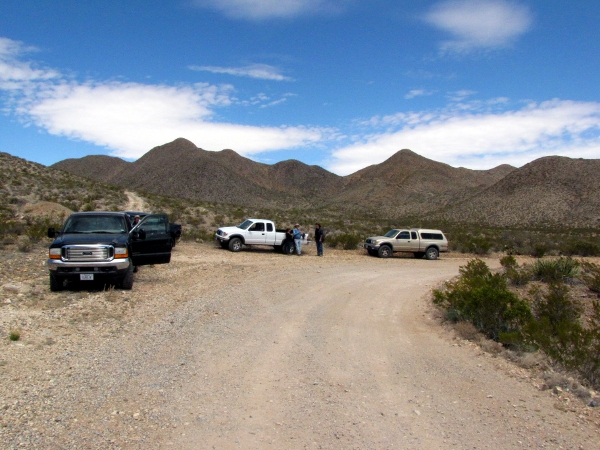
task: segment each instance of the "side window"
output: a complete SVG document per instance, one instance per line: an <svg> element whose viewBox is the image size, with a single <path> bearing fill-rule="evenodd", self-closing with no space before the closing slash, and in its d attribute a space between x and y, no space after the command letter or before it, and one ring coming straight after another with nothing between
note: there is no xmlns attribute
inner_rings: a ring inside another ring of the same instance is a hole
<svg viewBox="0 0 600 450"><path fill-rule="evenodd" d="M415 231L411 231L411 238L413 239L417 239L418 237L417 238L417 233Z"/></svg>
<svg viewBox="0 0 600 450"><path fill-rule="evenodd" d="M165 217L151 217L143 223L143 228L147 234L163 234L167 232L166 221Z"/></svg>
<svg viewBox="0 0 600 450"><path fill-rule="evenodd" d="M264 231L264 223L258 222L256 223L254 223L250 229L250 231L257 231L261 232Z"/></svg>
<svg viewBox="0 0 600 450"><path fill-rule="evenodd" d="M399 235L398 234L397 239L410 239L410 233L407 231L401 231Z"/></svg>
<svg viewBox="0 0 600 450"><path fill-rule="evenodd" d="M273 230L273 224L271 223L267 223L267 230L268 232L272 232Z"/></svg>

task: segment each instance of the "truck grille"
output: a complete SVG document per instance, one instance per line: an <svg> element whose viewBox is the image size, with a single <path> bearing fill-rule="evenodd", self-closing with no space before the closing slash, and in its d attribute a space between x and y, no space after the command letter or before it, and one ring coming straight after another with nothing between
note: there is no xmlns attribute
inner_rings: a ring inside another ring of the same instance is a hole
<svg viewBox="0 0 600 450"><path fill-rule="evenodd" d="M103 261L113 260L114 255L114 250L112 246L99 245L93 246L74 245L72 246L65 246L63 256L66 261L80 262Z"/></svg>

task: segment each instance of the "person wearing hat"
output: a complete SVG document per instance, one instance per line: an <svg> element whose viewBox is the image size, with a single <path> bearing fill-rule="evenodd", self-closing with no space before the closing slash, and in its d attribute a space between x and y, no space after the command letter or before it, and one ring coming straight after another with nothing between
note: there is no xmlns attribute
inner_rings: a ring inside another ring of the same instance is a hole
<svg viewBox="0 0 600 450"><path fill-rule="evenodd" d="M299 224L295 224L293 231L294 241L296 249L298 256L301 256L302 238L302 234L299 228L300 226Z"/></svg>

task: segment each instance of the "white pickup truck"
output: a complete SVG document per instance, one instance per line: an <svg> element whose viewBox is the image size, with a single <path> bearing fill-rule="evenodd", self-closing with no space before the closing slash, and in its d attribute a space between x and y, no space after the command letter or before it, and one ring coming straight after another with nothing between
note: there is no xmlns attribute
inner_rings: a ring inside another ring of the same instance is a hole
<svg viewBox="0 0 600 450"><path fill-rule="evenodd" d="M220 227L215 234L215 238L222 248L227 249L233 252L237 252L241 250L243 245L262 245L273 246L276 251L281 251L285 254L293 254L295 249L293 240L286 239L286 230L276 230L274 222L269 220L252 218L246 220L238 226ZM303 234L303 244L308 243L308 234Z"/></svg>

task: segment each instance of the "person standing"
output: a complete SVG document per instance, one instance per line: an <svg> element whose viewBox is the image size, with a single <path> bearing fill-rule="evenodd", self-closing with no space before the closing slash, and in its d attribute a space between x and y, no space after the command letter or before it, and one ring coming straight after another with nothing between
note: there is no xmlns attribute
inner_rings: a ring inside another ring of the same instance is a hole
<svg viewBox="0 0 600 450"><path fill-rule="evenodd" d="M320 224L316 222L315 227L315 239L317 251L317 256L323 256L323 248L324 236L324 232Z"/></svg>
<svg viewBox="0 0 600 450"><path fill-rule="evenodd" d="M299 224L295 224L293 231L294 241L296 249L298 256L301 256L302 238L302 234L299 228Z"/></svg>

